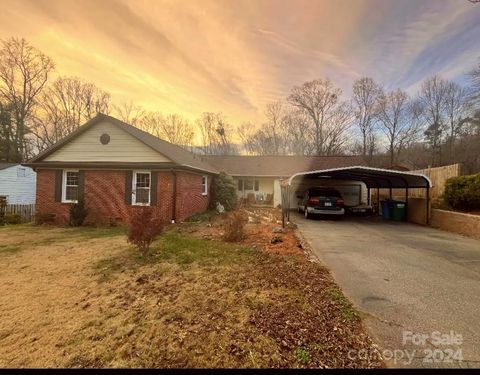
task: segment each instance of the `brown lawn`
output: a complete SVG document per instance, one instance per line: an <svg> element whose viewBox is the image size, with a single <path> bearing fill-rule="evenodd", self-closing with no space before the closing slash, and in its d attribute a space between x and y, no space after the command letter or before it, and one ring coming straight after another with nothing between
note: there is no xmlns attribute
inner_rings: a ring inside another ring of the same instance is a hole
<svg viewBox="0 0 480 375"><path fill-rule="evenodd" d="M168 231L154 244L152 254L146 258L139 257L134 248L128 245L121 228L53 228L24 225L0 228L0 367L379 367L381 361L351 360L347 354L350 349L364 349L375 350L369 337L364 333L359 317L334 283L328 271L316 263L308 262L296 245L292 233L280 234L286 239L280 246L293 248L275 255L269 243L271 224L248 224L245 244L226 244L216 239L213 234L219 225L201 221L178 226Z"/></svg>

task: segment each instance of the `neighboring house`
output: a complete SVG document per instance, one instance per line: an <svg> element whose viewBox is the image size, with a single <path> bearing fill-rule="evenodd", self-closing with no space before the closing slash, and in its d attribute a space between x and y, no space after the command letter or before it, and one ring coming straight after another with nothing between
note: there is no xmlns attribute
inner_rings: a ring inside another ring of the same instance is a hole
<svg viewBox="0 0 480 375"><path fill-rule="evenodd" d="M35 203L36 177L36 173L29 167L14 163L0 162L0 198L5 198L8 205L13 204L19 204L26 205Z"/></svg>
<svg viewBox="0 0 480 375"><path fill-rule="evenodd" d="M297 173L306 171L366 165L360 156L222 156L210 155L203 157L207 162L218 170L226 173L232 176L236 182L238 197L249 203L270 205L277 206L281 204L280 181ZM324 179L317 184L324 185L336 186L344 198L347 205L357 205L362 201L366 202L366 188L363 183L356 181L329 181ZM292 191L291 201L295 201L297 191ZM301 185L297 188L298 192L309 187Z"/></svg>
<svg viewBox="0 0 480 375"><path fill-rule="evenodd" d="M37 173L37 197L36 208L37 214L54 214L57 223L67 223L71 204L83 198L89 211L87 222L96 223L109 223L127 220L132 211L143 206L157 206L161 216L167 221L181 220L194 214L205 211L209 205L211 179L219 172L200 157L181 148L107 115L100 114L24 165L32 167Z"/></svg>

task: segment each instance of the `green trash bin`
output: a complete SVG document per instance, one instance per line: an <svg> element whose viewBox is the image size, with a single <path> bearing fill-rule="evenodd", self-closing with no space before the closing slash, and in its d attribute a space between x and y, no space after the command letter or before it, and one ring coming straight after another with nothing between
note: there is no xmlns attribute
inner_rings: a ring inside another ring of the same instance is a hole
<svg viewBox="0 0 480 375"><path fill-rule="evenodd" d="M405 202L397 201L393 201L392 203L393 207L392 218L396 221L404 221L406 220L407 208L407 203Z"/></svg>

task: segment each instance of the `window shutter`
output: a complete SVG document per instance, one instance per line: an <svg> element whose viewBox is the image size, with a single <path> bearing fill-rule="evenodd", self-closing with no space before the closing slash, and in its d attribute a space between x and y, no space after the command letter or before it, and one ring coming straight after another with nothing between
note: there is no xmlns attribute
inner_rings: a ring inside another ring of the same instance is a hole
<svg viewBox="0 0 480 375"><path fill-rule="evenodd" d="M55 173L55 201L57 202L61 202L62 198L62 194L63 174L63 170L56 170Z"/></svg>
<svg viewBox="0 0 480 375"><path fill-rule="evenodd" d="M150 195L150 204L151 206L155 206L157 203L157 192L158 176L158 172L154 171L151 172Z"/></svg>
<svg viewBox="0 0 480 375"><path fill-rule="evenodd" d="M259 180L255 180L254 183L254 189L255 191L259 191Z"/></svg>
<svg viewBox="0 0 480 375"><path fill-rule="evenodd" d="M238 182L238 191L242 191L243 189L243 180L239 179Z"/></svg>
<svg viewBox="0 0 480 375"><path fill-rule="evenodd" d="M85 171L83 170L79 170L78 175L78 199L79 201L84 199L85 180Z"/></svg>
<svg viewBox="0 0 480 375"><path fill-rule="evenodd" d="M133 175L133 171L126 171L125 186L125 202L127 205L131 205L132 203L132 189Z"/></svg>

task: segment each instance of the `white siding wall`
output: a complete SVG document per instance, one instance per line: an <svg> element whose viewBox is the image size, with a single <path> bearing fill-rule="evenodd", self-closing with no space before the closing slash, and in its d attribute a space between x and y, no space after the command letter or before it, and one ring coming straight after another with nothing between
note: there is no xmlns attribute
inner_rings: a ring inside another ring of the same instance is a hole
<svg viewBox="0 0 480 375"><path fill-rule="evenodd" d="M35 203L36 183L36 173L31 168L18 165L0 170L0 196L7 196L7 204L31 204ZM25 177L19 177L18 172L19 168L25 168Z"/></svg>
<svg viewBox="0 0 480 375"><path fill-rule="evenodd" d="M54 161L77 162L85 161L142 162L168 162L170 160L121 129L107 121L103 121L95 125L91 128L68 143L52 154L46 157L44 161ZM100 136L105 133L110 136L110 142L105 145L101 144Z"/></svg>
<svg viewBox="0 0 480 375"><path fill-rule="evenodd" d="M274 207L277 207L279 204L280 206L282 201L281 198L281 190L280 179L275 179L273 183L274 183Z"/></svg>
<svg viewBox="0 0 480 375"><path fill-rule="evenodd" d="M235 184L238 198L247 198L248 193L251 192L257 194L262 194L266 197L267 194L274 194L274 178L256 177L234 177ZM247 180L259 180L259 191L253 191L255 190L247 191L238 191L238 179ZM274 203L275 201L275 195L274 197Z"/></svg>

